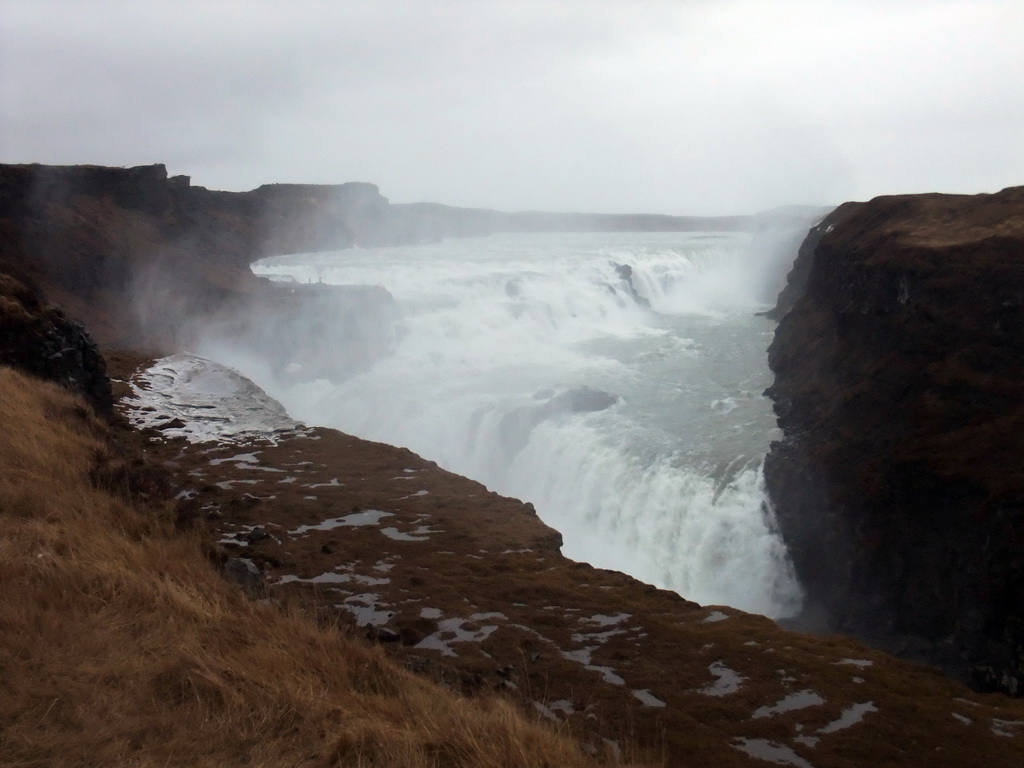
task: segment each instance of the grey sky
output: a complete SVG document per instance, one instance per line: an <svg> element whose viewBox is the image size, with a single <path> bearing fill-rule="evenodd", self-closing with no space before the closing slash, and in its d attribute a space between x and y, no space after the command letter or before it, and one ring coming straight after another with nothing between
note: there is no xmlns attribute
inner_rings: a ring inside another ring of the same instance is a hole
<svg viewBox="0 0 1024 768"><path fill-rule="evenodd" d="M46 0L0 0L0 161L126 165L159 162L209 188L246 189L271 181L332 183L353 180L374 181L393 202L432 201L489 208L715 214L753 211L788 203L830 203L888 193L930 191L981 192L1024 183L1024 7L1022 0L624 0L466 0L354 0L273 2Z"/></svg>

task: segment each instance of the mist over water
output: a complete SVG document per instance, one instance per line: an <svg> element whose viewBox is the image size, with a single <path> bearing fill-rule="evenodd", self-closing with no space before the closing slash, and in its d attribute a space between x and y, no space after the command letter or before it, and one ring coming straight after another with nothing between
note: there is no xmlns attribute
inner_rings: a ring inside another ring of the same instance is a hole
<svg viewBox="0 0 1024 768"><path fill-rule="evenodd" d="M774 325L755 313L768 307L777 288L777 258L752 247L750 235L733 233L512 234L415 246L276 257L254 265L255 272L286 281L385 285L400 306L392 354L340 383L302 380L301 371L275 377L220 347L214 354L252 375L298 419L411 449L498 492L532 502L543 520L563 534L566 556L625 572L704 604L726 604L772 616L792 615L799 606L800 591L770 521L760 465L777 428L770 404L761 394L771 380L765 353Z"/></svg>

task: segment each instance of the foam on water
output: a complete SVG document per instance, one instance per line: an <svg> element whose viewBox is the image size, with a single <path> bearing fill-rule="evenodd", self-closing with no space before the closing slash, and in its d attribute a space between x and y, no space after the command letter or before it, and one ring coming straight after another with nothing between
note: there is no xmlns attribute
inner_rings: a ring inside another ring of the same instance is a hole
<svg viewBox="0 0 1024 768"><path fill-rule="evenodd" d="M744 235L724 233L595 234L502 236L419 246L268 258L254 270L298 281L384 285L401 310L392 354L345 382L298 381L286 371L278 379L258 378L298 418L412 449L499 492L533 502L543 519L563 534L567 556L626 572L704 603L725 604L774 616L794 613L801 596L766 505L760 465L771 439L777 434L771 408L761 393L770 382L764 354L773 326L755 313L765 307L759 267ZM254 368L212 341L210 351L249 372Z"/></svg>

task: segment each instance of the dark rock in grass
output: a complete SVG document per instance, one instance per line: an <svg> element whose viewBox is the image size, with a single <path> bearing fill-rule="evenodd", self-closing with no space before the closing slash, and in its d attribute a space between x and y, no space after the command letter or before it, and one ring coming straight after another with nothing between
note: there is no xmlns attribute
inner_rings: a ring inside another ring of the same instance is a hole
<svg viewBox="0 0 1024 768"><path fill-rule="evenodd" d="M230 581L249 591L257 591L263 582L263 574L259 568L252 560L245 558L229 558L224 564L224 575Z"/></svg>

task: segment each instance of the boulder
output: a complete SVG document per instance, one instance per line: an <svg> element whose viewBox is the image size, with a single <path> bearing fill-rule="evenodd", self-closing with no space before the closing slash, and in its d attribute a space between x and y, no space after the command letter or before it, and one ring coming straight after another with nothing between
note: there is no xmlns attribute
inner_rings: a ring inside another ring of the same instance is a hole
<svg viewBox="0 0 1024 768"><path fill-rule="evenodd" d="M263 574L259 567L251 560L247 558L230 558L225 561L223 568L224 574L228 580L249 591L257 591L263 584Z"/></svg>

